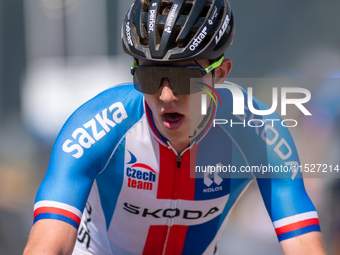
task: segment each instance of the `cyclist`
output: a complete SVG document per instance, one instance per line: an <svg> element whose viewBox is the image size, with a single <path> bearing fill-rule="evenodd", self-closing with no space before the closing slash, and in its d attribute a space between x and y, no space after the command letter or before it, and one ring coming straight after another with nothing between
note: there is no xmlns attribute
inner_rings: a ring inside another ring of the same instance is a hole
<svg viewBox="0 0 340 255"><path fill-rule="evenodd" d="M269 164L273 166L298 161L297 153L288 130L284 127L276 128L268 126L253 128L245 127L229 128L225 125L215 125L214 119L240 120L246 116L232 116L232 95L228 89L213 90L213 85L223 83L232 68L232 61L224 58L224 53L233 41L234 31L234 19L228 0L173 0L158 0L146 1L136 0L130 7L122 26L122 39L124 51L135 58L132 68L134 82L108 89L83 105L66 122L55 142L47 173L39 189L34 207L34 223L25 254L72 254L217 254L216 242L235 203L253 179L253 174L213 173L204 171L195 173L196 167L214 165L218 167ZM317 213L304 188L301 173L285 173L265 175L257 180L267 209L285 254L324 254ZM208 87L215 95L214 99L207 100L205 114L201 114L201 99ZM204 78L202 88L190 87L190 78ZM267 107L254 97L253 101L261 110ZM218 106L213 103L218 98L224 103ZM279 150L282 144L289 152ZM190 178L192 173L201 178ZM278 115L274 113L272 117L278 119ZM239 90L236 85L228 84ZM247 98L246 91L241 92Z"/></svg>

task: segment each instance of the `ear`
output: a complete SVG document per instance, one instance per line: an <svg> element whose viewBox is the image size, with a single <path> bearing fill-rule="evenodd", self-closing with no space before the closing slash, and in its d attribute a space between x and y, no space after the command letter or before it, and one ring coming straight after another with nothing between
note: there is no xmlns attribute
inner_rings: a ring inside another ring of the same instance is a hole
<svg viewBox="0 0 340 255"><path fill-rule="evenodd" d="M224 82L232 68L232 61L229 59L225 59L219 67L215 69L215 84L222 84Z"/></svg>

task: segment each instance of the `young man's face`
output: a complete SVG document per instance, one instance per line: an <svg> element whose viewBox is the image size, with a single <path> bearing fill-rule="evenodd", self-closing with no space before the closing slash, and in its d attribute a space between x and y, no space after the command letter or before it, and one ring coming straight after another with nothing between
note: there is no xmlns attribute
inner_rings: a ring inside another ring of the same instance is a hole
<svg viewBox="0 0 340 255"><path fill-rule="evenodd" d="M151 108L155 124L158 130L172 145L176 144L183 144L188 147L190 141L189 137L196 127L198 127L204 118L201 114L201 94L206 92L202 92L185 95L178 95L172 88L168 80L167 79L163 79L162 83L157 93L153 95L145 94L144 95L148 105ZM180 66L195 66L197 65L193 60L188 62L183 62L171 63L171 65ZM209 60L199 60L198 63L205 68L209 66ZM139 65L160 65L149 62L139 60ZM204 78L212 78L212 74L208 73ZM190 105L195 107L190 108ZM169 63L165 64L169 66Z"/></svg>

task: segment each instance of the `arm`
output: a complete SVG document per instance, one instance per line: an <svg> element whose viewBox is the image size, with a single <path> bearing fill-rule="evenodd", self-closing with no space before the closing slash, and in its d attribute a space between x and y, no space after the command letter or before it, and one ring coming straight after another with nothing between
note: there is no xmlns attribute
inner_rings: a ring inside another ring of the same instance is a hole
<svg viewBox="0 0 340 255"><path fill-rule="evenodd" d="M285 240L280 242L284 255L293 255L297 254L302 255L324 255L326 254L324 248L322 237L320 232L309 232L309 233L292 238Z"/></svg>
<svg viewBox="0 0 340 255"><path fill-rule="evenodd" d="M305 189L301 171L281 171L256 175L261 179L257 179L262 196L268 212L272 220L280 244L285 255L318 255L325 254L324 246L320 230L318 216L315 208ZM266 151L267 159L262 161L266 164L279 167L284 165L292 170L291 165L300 165L298 154L293 140L287 128L280 125L267 125L267 131L266 129L261 132L263 140L266 142ZM262 102L254 98L254 100L260 109L266 109ZM276 113L272 113L269 118L281 120L280 116Z"/></svg>
<svg viewBox="0 0 340 255"><path fill-rule="evenodd" d="M304 187L302 178L294 179L289 178L285 179L274 178L272 179L268 178L266 179L257 179L262 196L268 212L273 222L273 225L284 254L287 255L318 255L325 254L324 247L320 230L318 216L316 211Z"/></svg>
<svg viewBox="0 0 340 255"><path fill-rule="evenodd" d="M292 166L300 165L298 154L292 138L287 128L281 124L281 117L275 112L269 115L264 116L252 114L247 107L243 116L237 116L229 115L233 121L238 122L242 121L245 123L253 119L259 122L254 127L250 127L244 124L244 128L230 128L226 125L221 125L239 145L250 166L257 166L261 171L257 172L253 172L257 180L262 197L269 215L273 223L277 236L285 255L294 254L324 254L317 212L304 187L302 173L295 170ZM223 100L227 103L220 107L215 118L220 119L226 119L226 114L230 113L231 104L234 100ZM256 109L265 110L270 108L259 100L253 97L253 104ZM228 90L219 90L220 95L227 99L232 99L232 96ZM270 121L260 123L262 119L274 120ZM243 93L247 98L244 100L248 101L248 95L244 90Z"/></svg>
<svg viewBox="0 0 340 255"><path fill-rule="evenodd" d="M24 251L24 255L46 255L59 254L61 255L72 254L76 239L77 235L77 230L71 225L61 221L51 219L39 220L32 228L30 236L26 247Z"/></svg>
<svg viewBox="0 0 340 255"><path fill-rule="evenodd" d="M63 127L57 138L52 151L50 162L45 178L39 188L34 205L34 225L24 254L71 254L74 248L79 227L84 209L94 181L98 174L103 171L112 153L124 134L140 119L143 114L142 96L133 90L133 85L116 87L105 91L83 105L70 117ZM130 93L136 93L137 97ZM130 110L127 114L125 109Z"/></svg>

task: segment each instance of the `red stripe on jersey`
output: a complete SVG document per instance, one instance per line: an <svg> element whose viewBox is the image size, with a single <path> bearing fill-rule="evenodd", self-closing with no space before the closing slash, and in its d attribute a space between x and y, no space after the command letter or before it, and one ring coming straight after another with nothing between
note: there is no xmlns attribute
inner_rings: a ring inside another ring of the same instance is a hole
<svg viewBox="0 0 340 255"><path fill-rule="evenodd" d="M288 232L296 230L307 226L314 225L319 225L319 219L317 218L311 218L313 219L308 219L304 220L294 223L284 226L280 227L276 229L275 230L277 235L283 234Z"/></svg>
<svg viewBox="0 0 340 255"><path fill-rule="evenodd" d="M79 226L81 219L75 214L66 210L58 208L52 207L39 207L41 208L37 208L34 212L34 219L38 214L45 213L52 213L62 215L71 219L78 223Z"/></svg>
<svg viewBox="0 0 340 255"><path fill-rule="evenodd" d="M178 199L189 200L194 200L195 198L195 178L189 178L196 175L192 175L192 171L195 171L196 161L196 157L198 145L194 145L191 149L190 151L185 152L183 156L181 161L181 165L180 174L181 174L179 188L179 192Z"/></svg>
<svg viewBox="0 0 340 255"><path fill-rule="evenodd" d="M157 195L157 199L175 199L175 193L174 184L175 176L177 173L177 159L174 153L171 149L169 149L166 147L159 144L160 161L159 166L160 164L159 177Z"/></svg>
<svg viewBox="0 0 340 255"><path fill-rule="evenodd" d="M182 254L183 249L188 226L177 225L173 225L170 229L170 234L167 241L166 246L166 250L165 255L180 254Z"/></svg>
<svg viewBox="0 0 340 255"><path fill-rule="evenodd" d="M162 254L168 230L168 226L164 226L158 225L160 226L150 226L145 244L143 251L143 255L151 255Z"/></svg>
<svg viewBox="0 0 340 255"><path fill-rule="evenodd" d="M196 158L196 154L198 146L193 146L192 151L189 150L185 152L181 159L180 168L177 168L177 158L172 150L164 146L159 145L160 157L160 166L158 187L157 194L157 199L173 199L194 200L195 196L195 178L190 178L190 167L195 167Z"/></svg>

